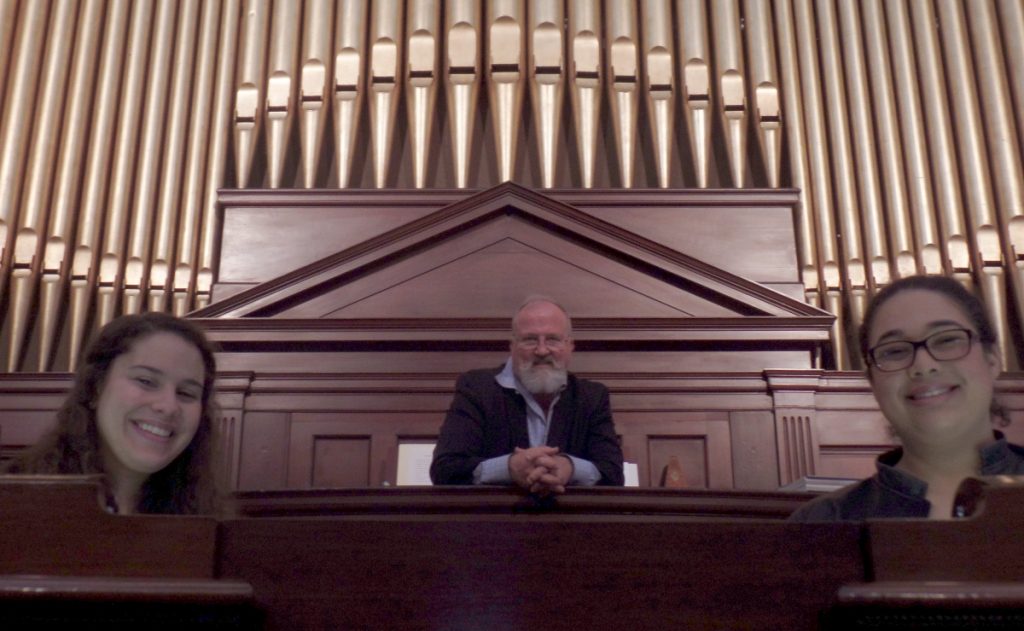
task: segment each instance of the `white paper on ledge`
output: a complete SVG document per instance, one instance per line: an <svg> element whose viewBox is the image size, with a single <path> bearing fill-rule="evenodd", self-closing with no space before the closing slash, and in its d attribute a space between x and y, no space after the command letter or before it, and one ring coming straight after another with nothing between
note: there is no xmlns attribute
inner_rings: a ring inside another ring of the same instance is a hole
<svg viewBox="0 0 1024 631"><path fill-rule="evenodd" d="M639 487L638 468L638 463L624 462L623 468L625 481L624 484L625 487Z"/></svg>
<svg viewBox="0 0 1024 631"><path fill-rule="evenodd" d="M431 485L429 470L435 445L434 443L400 443L398 449L397 486L416 486Z"/></svg>

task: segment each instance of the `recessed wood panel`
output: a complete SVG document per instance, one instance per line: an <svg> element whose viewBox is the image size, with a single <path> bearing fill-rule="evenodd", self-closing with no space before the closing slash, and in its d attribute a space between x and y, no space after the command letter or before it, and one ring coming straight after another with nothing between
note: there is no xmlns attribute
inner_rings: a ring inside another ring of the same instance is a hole
<svg viewBox="0 0 1024 631"><path fill-rule="evenodd" d="M648 440L648 478L651 482L651 486L664 486L676 488L701 489L708 487L707 476L707 455L706 440L702 437L650 436Z"/></svg>
<svg viewBox="0 0 1024 631"><path fill-rule="evenodd" d="M773 413L765 409L750 411L737 411L729 413L730 434L733 464L734 488L756 490L776 490L780 485L778 476L779 456L775 442L775 426ZM729 400L734 401L738 397L734 396ZM727 395L721 395L724 400Z"/></svg>
<svg viewBox="0 0 1024 631"><path fill-rule="evenodd" d="M253 411L245 414L242 429L242 440L239 461L238 490L274 490L288 487L287 473L288 469L290 426L290 414L283 412L265 412Z"/></svg>
<svg viewBox="0 0 1024 631"><path fill-rule="evenodd" d="M638 234L752 280L771 282L799 282L794 231L792 225L792 210L783 205L773 208L653 207L632 208L628 207L603 208L580 205L581 210L624 227ZM742 252L743 256L736 256L735 252Z"/></svg>
<svg viewBox="0 0 1024 631"><path fill-rule="evenodd" d="M689 413L676 410L655 412L619 410L614 412L617 431L621 437L625 461L638 463L640 486L659 486L664 468L673 456L678 459L687 482L685 488L733 488L733 468L728 416L721 413Z"/></svg>
<svg viewBox="0 0 1024 631"><path fill-rule="evenodd" d="M313 442L312 466L311 479L308 485L313 488L340 488L369 486L370 456L370 443L370 437L334 436L316 436Z"/></svg>
<svg viewBox="0 0 1024 631"><path fill-rule="evenodd" d="M444 417L441 412L362 411L358 412L304 412L293 415L288 462L288 478L291 488L309 488L313 486L341 487L346 485L363 486L394 485L397 477L397 452L400 437L411 437L415 440L435 441ZM364 465L362 453L368 455Z"/></svg>
<svg viewBox="0 0 1024 631"><path fill-rule="evenodd" d="M436 208L409 207L403 204L390 207L359 207L333 208L313 207L297 208L229 208L225 210L218 281L226 283L265 281L308 264L419 218ZM324 229L329 226L337 229Z"/></svg>

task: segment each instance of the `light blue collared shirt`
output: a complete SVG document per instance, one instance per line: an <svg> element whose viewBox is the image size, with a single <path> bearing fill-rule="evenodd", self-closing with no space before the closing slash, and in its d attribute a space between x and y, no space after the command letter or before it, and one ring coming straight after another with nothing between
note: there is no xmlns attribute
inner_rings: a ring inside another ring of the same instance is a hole
<svg viewBox="0 0 1024 631"><path fill-rule="evenodd" d="M556 395L545 412L533 396L515 376L511 357L509 357L502 371L495 376L496 382L504 388L514 390L523 397L527 405L526 415L529 443L531 447L545 445L554 408L561 395L561 391ZM473 470L473 484L509 484L513 482L509 470L510 454L484 460ZM594 486L600 479L600 474L596 466L591 461L568 454L564 454L573 462L573 473L569 485Z"/></svg>

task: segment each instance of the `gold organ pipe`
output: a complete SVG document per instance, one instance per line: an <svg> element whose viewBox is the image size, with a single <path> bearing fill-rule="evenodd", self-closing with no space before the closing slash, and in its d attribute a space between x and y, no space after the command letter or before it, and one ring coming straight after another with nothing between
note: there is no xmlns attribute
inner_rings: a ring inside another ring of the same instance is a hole
<svg viewBox="0 0 1024 631"><path fill-rule="evenodd" d="M788 89L782 91L782 105L787 123L784 129L786 140L790 148L789 155L792 186L801 190L797 208L797 252L807 301L813 305L821 307L821 293L817 243L820 239L814 215L814 196L810 188L814 185L809 173L801 84L793 23L792 6L790 0L777 0L774 6L774 17L779 39L778 49L781 81Z"/></svg>
<svg viewBox="0 0 1024 631"><path fill-rule="evenodd" d="M10 328L8 351L8 370L13 372L17 369L34 317L30 317L41 260L41 251L50 205L57 150L60 142L60 126L78 8L77 3L58 3L52 10L47 40L52 44L46 48L38 103L34 110L33 139L28 158L27 175L21 202L21 211L14 243L7 318Z"/></svg>
<svg viewBox="0 0 1024 631"><path fill-rule="evenodd" d="M812 179L813 208L816 213L819 238L817 245L820 259L821 282L825 293L822 298L822 305L837 317L832 330L832 343L837 369L844 370L850 367L843 327L844 313L841 290L842 279L832 202L832 185L829 171L828 148L828 138L825 127L825 115L820 88L821 84L819 67L816 61L818 57L817 35L810 0L794 0L793 11L798 53L806 129L808 162Z"/></svg>
<svg viewBox="0 0 1024 631"><path fill-rule="evenodd" d="M744 0L745 23L748 40L747 66L750 77L751 104L754 117L756 135L770 188L779 188L781 174L782 126L779 86L775 64L776 55L772 32L771 9L769 0Z"/></svg>
<svg viewBox="0 0 1024 631"><path fill-rule="evenodd" d="M173 49L176 0L158 0L158 8L147 77L147 84L133 206L130 216L126 220L129 224L129 236L122 277L117 287L123 291L123 313L138 313L143 307L143 296L146 290L155 220L156 197L160 174L160 157L165 125L169 86L170 65ZM175 168L180 167L180 151L174 156ZM181 134L180 121L175 132Z"/></svg>
<svg viewBox="0 0 1024 631"><path fill-rule="evenodd" d="M857 174L850 173L849 182L858 184L859 202L850 209L850 215L855 218L859 207L864 232L863 243L864 261L874 286L886 285L892 280L887 239L887 231L882 200L877 148L875 142L874 116L865 61L859 4L855 2L837 2L843 58L846 74L849 104L848 116L855 160L849 163Z"/></svg>
<svg viewBox="0 0 1024 631"><path fill-rule="evenodd" d="M844 74L840 59L841 52L834 7L831 0L816 0L815 4L823 74L824 79L822 84L827 104L826 112L828 121L829 143L832 153L831 169L835 186L836 211L839 219L839 225L844 245L848 287L866 287L866 274L861 237L857 213L858 203L853 171L854 167L847 123L849 119L844 81Z"/></svg>
<svg viewBox="0 0 1024 631"><path fill-rule="evenodd" d="M334 3L329 0L305 0L303 20L302 55L300 74L298 104L303 181L304 188L311 188L315 186L323 145L323 139L327 121L329 86L328 77L332 76L332 30L334 19Z"/></svg>
<svg viewBox="0 0 1024 631"><path fill-rule="evenodd" d="M941 56L935 26L935 16L930 3L911 3L913 39L917 53L917 65L901 37L907 32L907 7L902 3L885 2L887 18L893 32L890 38L895 51L902 51L894 58L902 89L909 89L910 84L920 85L928 139L928 147L921 146L922 159L930 163L935 173L949 175L933 179L935 200L945 243L949 271L967 286L973 285L972 272L977 266L969 244L972 240L969 234L961 201L963 197L957 170L951 120L946 100L946 82L941 63ZM931 200L924 195L921 185L913 188L914 216L919 232L931 211ZM927 172L928 164L922 164L920 169Z"/></svg>
<svg viewBox="0 0 1024 631"><path fill-rule="evenodd" d="M622 188L633 188L639 96L638 86L639 62L638 58L639 38L635 4L619 0L605 0L604 9L607 44L609 48L607 59L608 68L607 72L610 97L610 105Z"/></svg>
<svg viewBox="0 0 1024 631"><path fill-rule="evenodd" d="M738 0L718 0L711 4L712 24L716 64L715 68L719 99L719 113L724 136L724 142L734 188L743 188L745 184L746 166L747 110L745 95L745 84L740 35L740 16Z"/></svg>
<svg viewBox="0 0 1024 631"><path fill-rule="evenodd" d="M81 7L71 72L69 96L63 115L61 144L49 223L41 268L41 284L38 314L39 346L35 370L48 371L52 369L55 343L59 336L58 321L71 254L70 244L79 201L89 125L89 104L95 83L105 0L85 0Z"/></svg>
<svg viewBox="0 0 1024 631"><path fill-rule="evenodd" d="M543 0L530 0L528 14L529 54L529 72L532 104L539 152L542 187L551 189L554 185L558 158L558 144L564 93L564 78L565 72L563 31L564 13L562 4Z"/></svg>
<svg viewBox="0 0 1024 631"><path fill-rule="evenodd" d="M78 223L70 275L71 291L69 301L69 368L77 367L79 353L87 335L92 295L91 290L98 275L98 258L101 248L101 231L108 196L109 176L114 143L102 141L89 144L82 199L79 205ZM97 100L94 104L91 125L93 139L114 139L115 134L127 30L131 5L129 0L112 0L107 8L97 90Z"/></svg>
<svg viewBox="0 0 1024 631"><path fill-rule="evenodd" d="M1016 123L1019 143L1024 144L1024 4L1018 0L998 0L998 8L999 22L1002 27L1002 41L1006 51L1005 56L1008 67L1009 84L1015 104L1013 109L1016 114Z"/></svg>
<svg viewBox="0 0 1024 631"><path fill-rule="evenodd" d="M693 162L697 188L704 188L708 186L711 161L712 120L711 115L711 60L706 10L706 3L702 0L680 0L677 4L677 27L680 50L679 59L683 109L688 128L691 156Z"/></svg>
<svg viewBox="0 0 1024 631"><path fill-rule="evenodd" d="M202 211L202 228L195 285L196 307L201 308L210 303L212 287L217 238L217 189L224 183L229 142L228 132L231 121L231 98L234 87L233 71L235 59L234 54L238 44L240 0L221 0L222 9L216 77L214 88L214 102L208 151L205 195Z"/></svg>
<svg viewBox="0 0 1024 631"><path fill-rule="evenodd" d="M645 0L641 4L643 24L642 33L642 42L645 95L657 173L658 186L666 189L669 185L672 162L672 151L675 138L674 127L675 104L674 59L675 49L671 27L673 22L670 4L665 0Z"/></svg>
<svg viewBox="0 0 1024 631"><path fill-rule="evenodd" d="M118 292L124 270L125 244L130 220L132 183L138 156L138 139L145 89L147 52L150 41L150 29L153 23L153 2L137 1L133 5L127 57L113 166L110 175L112 188L105 221L103 244L100 254L98 286L98 325L104 325L116 316ZM139 165L139 186L146 186L147 169Z"/></svg>
<svg viewBox="0 0 1024 631"><path fill-rule="evenodd" d="M570 0L568 7L569 38L568 47L570 92L575 126L581 184L583 188L592 188L594 183L594 172L597 155L602 89L601 39L600 7L597 0Z"/></svg>
<svg viewBox="0 0 1024 631"><path fill-rule="evenodd" d="M394 128L400 89L399 77L402 54L402 42L403 4L397 0L378 0L371 4L370 43L370 114L372 145L374 158L375 184L377 188L385 188L388 178Z"/></svg>
<svg viewBox="0 0 1024 631"><path fill-rule="evenodd" d="M163 164L160 177L155 228L152 243L151 261L145 258L141 259L142 266L149 264L149 273L139 280L140 290L148 286L148 311L165 311L172 291L172 265L175 257L176 229L179 217L183 213L182 196L183 171L188 168L187 145L193 84L193 67L195 63L198 20L200 13L200 0L179 0L179 11L177 35L175 45L166 133L163 144ZM127 282L131 283L130 275L126 273Z"/></svg>
<svg viewBox="0 0 1024 631"><path fill-rule="evenodd" d="M849 324L851 333L857 329L866 306L869 287L860 232L860 221L854 175L853 155L850 146L850 134L844 75L840 54L840 44L834 5L828 0L816 0L815 5L819 40L821 44L821 67L825 80L822 86L827 104L828 138L833 159L831 174L835 183L836 209L843 245L843 258L846 273L845 286L850 310ZM859 354L851 351L846 354L851 368L858 369L862 367Z"/></svg>
<svg viewBox="0 0 1024 631"><path fill-rule="evenodd" d="M481 18L481 5L474 0L451 0L446 4L445 19L445 77L448 102L448 118L451 134L455 187L465 188L468 184L473 132L476 116L476 107L480 82Z"/></svg>
<svg viewBox="0 0 1024 631"><path fill-rule="evenodd" d="M1024 280L1020 269L1024 266L1024 171L1021 158L1021 146L1015 133L1015 123L1011 113L1012 97L1007 83L1003 49L1001 45L994 7L991 0L982 0L971 5L968 20L978 67L984 70L978 73L984 116L984 125L987 137L992 179L1000 216L1002 220L1006 269L1014 288L1018 321L1024 321ZM1010 366L1014 364L1012 354L1007 354L1006 360ZM1011 342L1008 346L1008 353L1012 353L1016 348Z"/></svg>
<svg viewBox="0 0 1024 631"><path fill-rule="evenodd" d="M937 4L941 27L942 47L948 75L954 87L951 92L960 160L960 172L963 176L968 211L972 219L975 245L981 261L980 275L981 288L1001 342L1004 362L1015 356L1005 311L1006 303L1002 288L1004 277L1002 249L997 213L989 181L990 166L984 144L984 130L981 123L981 114L975 94L976 84L962 6L958 1L940 0Z"/></svg>
<svg viewBox="0 0 1024 631"><path fill-rule="evenodd" d="M349 187L355 157L355 148L365 84L366 28L367 0L351 0L341 3L338 7L335 29L334 64L334 115L338 186L343 189Z"/></svg>
<svg viewBox="0 0 1024 631"><path fill-rule="evenodd" d="M409 134L412 147L414 184L417 189L426 187L427 170L431 149L431 140L438 81L438 56L440 52L440 4L435 0L409 0L406 31L407 37L407 68L406 77L407 93L406 97L409 126Z"/></svg>
<svg viewBox="0 0 1024 631"><path fill-rule="evenodd" d="M41 52L46 32L49 2L28 2L24 8L24 15L14 43L14 54L10 62L14 67L8 74L5 94L6 102L0 128L0 182L5 183L0 189L0 272L6 277L11 257L10 244L13 240L14 229L17 219L26 155L28 151L36 93L42 56ZM5 285L0 275L0 290Z"/></svg>
<svg viewBox="0 0 1024 631"><path fill-rule="evenodd" d="M235 99L233 120L237 186L242 189L248 186L264 113L261 107L265 96L264 79L266 68L266 50L270 19L270 0L247 0L246 4L239 67L238 86Z"/></svg>
<svg viewBox="0 0 1024 631"><path fill-rule="evenodd" d="M4 69L4 74L0 74L0 121L3 121L3 109L6 79L6 73L10 57L10 53L15 31L16 20L18 5L18 0L0 0L0 69Z"/></svg>
<svg viewBox="0 0 1024 631"><path fill-rule="evenodd" d="M516 159L518 132L522 108L525 62L525 11L521 0L490 0L486 5L486 21L488 30L487 67L489 102L494 129L499 181L509 181L513 178Z"/></svg>
<svg viewBox="0 0 1024 631"><path fill-rule="evenodd" d="M1014 101L1012 108L1016 115L1017 141L1020 146L1024 146L1024 4L1016 0L997 0L998 20L1002 27L1002 41L1006 51L1004 56L1007 66L1007 75L1009 79L1009 85ZM1015 248L1014 257L1015 272L1019 278L1022 272L1021 250L1016 248L1021 230L1020 218L1013 218L1010 227L1010 239ZM1020 281L1016 280L1017 301L1019 306L1024 292L1020 287ZM1018 361L1024 361L1018 352Z"/></svg>
<svg viewBox="0 0 1024 631"><path fill-rule="evenodd" d="M890 58L889 45L881 0L866 0L861 3L869 75L872 89L879 146L879 166L883 175L883 191L887 213L891 252L897 275L903 277L914 274L920 269L929 273L942 273L942 254L941 243L932 209L930 175L924 145L925 140L917 81L909 72L913 65L910 33L905 18L899 29L891 28L888 33L895 49ZM924 210L917 232L918 238L916 249L908 204L908 178L916 207ZM898 106L893 84L893 73L889 69L894 69L897 84L900 90ZM900 135L900 122L904 129L906 153Z"/></svg>
<svg viewBox="0 0 1024 631"><path fill-rule="evenodd" d="M273 7L269 59L269 75L267 82L265 117L267 145L267 162L270 188L281 188L296 107L299 35L301 24L301 3L291 0L282 2L275 2Z"/></svg>
<svg viewBox="0 0 1024 631"><path fill-rule="evenodd" d="M845 308L841 291L827 289L822 297L822 305L825 310L833 314L836 318L832 328L832 346L836 368L840 370L847 370L851 369L851 363L847 355L848 345L844 337L844 330L842 322Z"/></svg>
<svg viewBox="0 0 1024 631"><path fill-rule="evenodd" d="M200 30L188 133L188 147L181 199L181 208L175 253L175 264L173 270L173 312L180 317L188 311L191 303L190 292L194 292L194 275L197 267L198 239L202 222L203 196L203 179L207 166L207 153L210 146L210 125L212 112L213 84L215 75L221 4L220 0L204 0L200 21Z"/></svg>
<svg viewBox="0 0 1024 631"><path fill-rule="evenodd" d="M864 313L869 289L868 276L860 231L857 195L853 160L849 136L849 119L844 82L844 75L840 57L841 52L834 6L830 0L817 0L815 5L824 81L821 85L826 97L829 138L832 155L831 169L835 185L835 197L838 222L843 243L843 258L845 265L845 286L849 303L851 328L848 332L850 339L860 323L859 316ZM861 367L861 359L856 352L848 352L851 367L857 369Z"/></svg>

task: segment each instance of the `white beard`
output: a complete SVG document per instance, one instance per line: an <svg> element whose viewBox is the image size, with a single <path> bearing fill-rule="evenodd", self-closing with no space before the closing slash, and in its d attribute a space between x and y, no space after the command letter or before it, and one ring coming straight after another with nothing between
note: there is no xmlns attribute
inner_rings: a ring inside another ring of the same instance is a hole
<svg viewBox="0 0 1024 631"><path fill-rule="evenodd" d="M531 359L514 365L516 377L531 394L548 395L556 393L567 385L567 369L556 362L535 364Z"/></svg>

